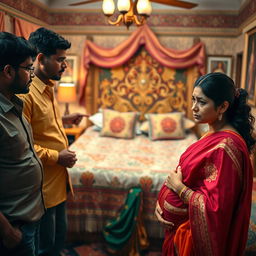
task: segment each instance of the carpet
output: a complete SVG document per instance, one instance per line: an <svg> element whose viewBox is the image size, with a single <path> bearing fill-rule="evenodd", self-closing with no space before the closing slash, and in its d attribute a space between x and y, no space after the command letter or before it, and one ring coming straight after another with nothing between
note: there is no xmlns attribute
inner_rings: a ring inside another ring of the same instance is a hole
<svg viewBox="0 0 256 256"><path fill-rule="evenodd" d="M77 245L79 244L73 244L75 245L70 245L65 248L62 253L62 256L106 256L108 255L104 250L102 245L100 244L92 244L88 245L84 244Z"/></svg>
<svg viewBox="0 0 256 256"><path fill-rule="evenodd" d="M103 244L99 243L95 243L91 244L75 244L67 246L62 252L61 256L108 256L110 255L105 249ZM161 252L156 252L152 251L148 252L146 251L142 253L141 256L161 256Z"/></svg>

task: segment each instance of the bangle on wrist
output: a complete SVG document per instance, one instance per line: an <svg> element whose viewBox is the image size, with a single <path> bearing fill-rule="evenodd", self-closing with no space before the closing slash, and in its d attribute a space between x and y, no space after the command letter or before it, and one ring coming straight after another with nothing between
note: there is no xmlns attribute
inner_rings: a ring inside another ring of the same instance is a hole
<svg viewBox="0 0 256 256"><path fill-rule="evenodd" d="M178 194L179 197L181 197L181 196L184 191L184 189L185 191L187 187L185 186L183 186L183 187Z"/></svg>

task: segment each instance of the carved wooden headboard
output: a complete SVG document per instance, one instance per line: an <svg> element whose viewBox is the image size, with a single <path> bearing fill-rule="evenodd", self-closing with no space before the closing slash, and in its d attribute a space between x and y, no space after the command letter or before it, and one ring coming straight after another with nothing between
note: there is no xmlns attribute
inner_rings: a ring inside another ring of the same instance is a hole
<svg viewBox="0 0 256 256"><path fill-rule="evenodd" d="M191 117L191 97L193 89L193 85L199 74L197 66L186 69L173 69L160 65L156 60L155 61L142 46L133 57L123 66L110 69L101 68L91 65L88 77L85 98L85 106L88 114L95 114L99 108L108 108L123 112L135 111L141 113L140 120L144 120L145 113L163 113L177 111L184 111L188 117Z"/></svg>

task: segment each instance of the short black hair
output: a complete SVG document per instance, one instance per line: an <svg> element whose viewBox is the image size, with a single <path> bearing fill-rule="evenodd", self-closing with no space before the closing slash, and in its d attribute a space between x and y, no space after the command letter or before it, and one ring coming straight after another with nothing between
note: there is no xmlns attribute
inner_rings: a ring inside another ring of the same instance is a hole
<svg viewBox="0 0 256 256"><path fill-rule="evenodd" d="M28 58L30 57L34 59L36 55L36 51L35 47L30 44L25 38L21 37L17 37L16 35L6 32L0 32L0 70L4 70L2 69L8 64L13 66L16 67L18 66Z"/></svg>
<svg viewBox="0 0 256 256"><path fill-rule="evenodd" d="M37 50L37 53L42 53L47 56L50 56L56 54L57 49L67 50L71 47L71 43L58 34L53 31L47 29L43 27L42 27L31 33L29 38L29 42L35 46Z"/></svg>

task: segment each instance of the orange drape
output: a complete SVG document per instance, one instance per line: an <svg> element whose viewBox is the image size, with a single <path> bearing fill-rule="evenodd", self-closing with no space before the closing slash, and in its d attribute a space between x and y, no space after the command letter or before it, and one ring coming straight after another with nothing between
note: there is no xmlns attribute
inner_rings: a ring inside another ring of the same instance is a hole
<svg viewBox="0 0 256 256"><path fill-rule="evenodd" d="M148 26L149 25L144 25L133 32L129 38L122 43L116 47L111 49L98 46L90 41L86 40L85 45L83 61L84 63L85 77L84 82L80 88L80 101L81 105L84 100L85 86L90 62L91 63L97 66L107 68L111 68L120 66L129 60L136 52L140 46L144 45L146 49L152 57L156 59L161 65L176 69L180 69L187 68L194 66L198 66L200 73L203 74L205 73L205 48L203 43L199 43L195 45L191 48L187 50L180 51L166 48L162 46L155 35Z"/></svg>
<svg viewBox="0 0 256 256"><path fill-rule="evenodd" d="M14 33L15 35L25 37L23 38L28 39L31 32L32 32L39 28L40 26L37 25L26 21L15 17L14 20Z"/></svg>
<svg viewBox="0 0 256 256"><path fill-rule="evenodd" d="M5 13L0 11L0 32L5 31Z"/></svg>
<svg viewBox="0 0 256 256"><path fill-rule="evenodd" d="M192 249L193 248L192 241L192 235L189 221L188 221L184 223L178 228L174 237L174 242L177 252L178 250L178 255L189 256L191 255Z"/></svg>

